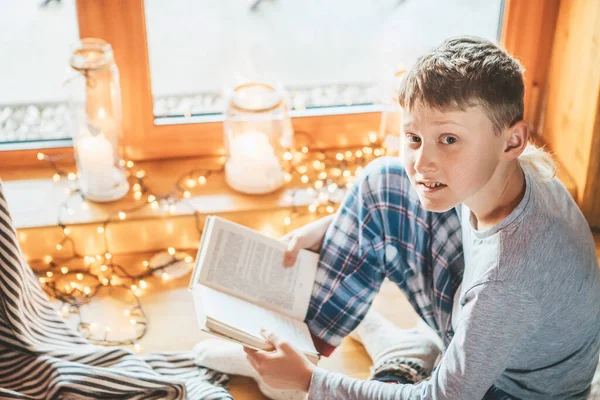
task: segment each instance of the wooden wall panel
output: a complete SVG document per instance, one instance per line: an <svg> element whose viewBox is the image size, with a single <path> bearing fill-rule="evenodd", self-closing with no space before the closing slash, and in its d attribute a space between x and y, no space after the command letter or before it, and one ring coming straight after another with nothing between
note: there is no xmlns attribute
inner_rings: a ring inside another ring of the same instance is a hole
<svg viewBox="0 0 600 400"><path fill-rule="evenodd" d="M525 68L525 118L532 126L534 135L538 134L540 123L540 117L543 107L543 101L547 84L548 72L552 50L552 46L560 2L560 0L507 0L505 4L505 10L501 41L504 47L522 63Z"/></svg>
<svg viewBox="0 0 600 400"><path fill-rule="evenodd" d="M600 183L599 159L600 147L599 97L600 91L600 0L563 0L560 5L553 47L553 55L550 66L547 104L544 119L542 138L566 168L577 186L577 200L590 225L600 227L600 191L597 187Z"/></svg>

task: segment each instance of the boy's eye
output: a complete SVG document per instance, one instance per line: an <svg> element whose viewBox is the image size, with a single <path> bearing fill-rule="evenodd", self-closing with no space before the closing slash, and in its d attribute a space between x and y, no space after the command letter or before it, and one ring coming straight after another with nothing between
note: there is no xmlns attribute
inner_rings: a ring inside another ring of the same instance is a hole
<svg viewBox="0 0 600 400"><path fill-rule="evenodd" d="M457 142L457 139L455 137L451 136L447 136L442 139L443 143L448 144L453 144Z"/></svg>
<svg viewBox="0 0 600 400"><path fill-rule="evenodd" d="M420 137L416 136L417 135L407 133L406 136L407 139L409 143L420 143L421 140Z"/></svg>

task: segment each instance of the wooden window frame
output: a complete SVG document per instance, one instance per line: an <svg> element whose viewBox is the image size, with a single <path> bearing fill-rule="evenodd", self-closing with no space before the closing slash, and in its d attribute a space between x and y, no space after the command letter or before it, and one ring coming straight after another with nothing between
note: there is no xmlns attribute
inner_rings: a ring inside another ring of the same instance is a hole
<svg viewBox="0 0 600 400"><path fill-rule="evenodd" d="M154 118L144 5L144 0L77 0L77 14L80 37L99 37L111 43L120 72L123 110L123 138L124 154L128 159L137 160L219 155L224 153L222 122L190 123L171 125L156 125ZM518 57L527 68L525 110L527 119L536 125L541 111L542 97L540 88L544 87L547 76L550 53L559 0L505 0L501 42L508 51ZM351 107L347 114L293 117L292 122L295 130L308 132L313 139L312 145L323 148L341 148L366 144L368 133L379 129L380 113L375 106L368 112L357 112ZM0 168L17 168L32 165L37 162L37 150L16 150L8 152L0 152ZM56 155L72 156L72 147L48 151Z"/></svg>

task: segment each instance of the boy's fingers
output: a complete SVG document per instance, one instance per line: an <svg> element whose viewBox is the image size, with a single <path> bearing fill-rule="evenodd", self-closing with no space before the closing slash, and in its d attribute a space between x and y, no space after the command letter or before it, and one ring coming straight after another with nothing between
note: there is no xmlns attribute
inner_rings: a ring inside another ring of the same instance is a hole
<svg viewBox="0 0 600 400"><path fill-rule="evenodd" d="M253 368L258 371L259 370L258 365L256 361L251 354L247 354L246 358L247 358L248 361Z"/></svg>
<svg viewBox="0 0 600 400"><path fill-rule="evenodd" d="M268 352L259 350L250 349L246 347L244 347L244 351L245 351L247 356L245 357L249 360L253 360L254 364L258 365L262 362L268 359L270 355Z"/></svg>
<svg viewBox="0 0 600 400"><path fill-rule="evenodd" d="M261 329L261 333L266 340L270 343L277 349L281 348L280 347L281 342L279 336L274 332L269 331L265 329Z"/></svg>
<svg viewBox="0 0 600 400"><path fill-rule="evenodd" d="M286 256L284 258L284 266L287 267L291 267L295 264L297 255L295 254L286 254Z"/></svg>
<svg viewBox="0 0 600 400"><path fill-rule="evenodd" d="M286 252L289 253L295 251L298 243L298 237L295 235L288 240Z"/></svg>
<svg viewBox="0 0 600 400"><path fill-rule="evenodd" d="M286 251L284 258L284 266L289 267L294 265L296 261L297 256L299 249L297 248L298 246L298 240L297 236L293 236L288 242L288 243Z"/></svg>

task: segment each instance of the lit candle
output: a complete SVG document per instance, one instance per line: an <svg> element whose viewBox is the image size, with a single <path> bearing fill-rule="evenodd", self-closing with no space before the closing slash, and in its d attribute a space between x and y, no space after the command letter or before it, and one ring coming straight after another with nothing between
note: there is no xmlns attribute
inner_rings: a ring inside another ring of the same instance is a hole
<svg viewBox="0 0 600 400"><path fill-rule="evenodd" d="M250 131L232 138L229 144L229 148L230 156L226 163L225 168L227 181L233 188L246 193L255 194L268 193L280 187L285 182L285 173L266 134L259 131Z"/></svg>
<svg viewBox="0 0 600 400"><path fill-rule="evenodd" d="M122 182L119 172L114 166L114 155L112 145L102 133L96 136L89 136L81 138L77 143L76 147L77 155L80 167L80 175L81 183L88 189L84 191L95 194L102 194L113 189L117 185Z"/></svg>

